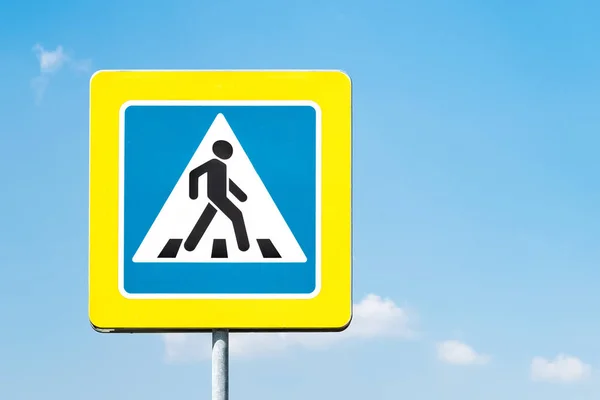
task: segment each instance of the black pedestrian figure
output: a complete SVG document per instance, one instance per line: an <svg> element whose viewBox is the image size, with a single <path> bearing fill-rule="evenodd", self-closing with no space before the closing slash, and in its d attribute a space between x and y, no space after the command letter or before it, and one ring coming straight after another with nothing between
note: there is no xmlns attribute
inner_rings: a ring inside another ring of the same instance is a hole
<svg viewBox="0 0 600 400"><path fill-rule="evenodd" d="M227 175L227 165L218 158L214 158L194 169L189 174L189 195L191 199L198 199L198 180L205 172L207 176L207 196L212 203L207 205L185 242L184 246L187 251L193 251L197 246L215 216L217 212L213 204L232 221L238 247L242 251L247 251L250 246L242 211L227 197L228 189L239 201L243 202L247 200L247 196ZM222 160L227 160L233 155L233 149L230 143L220 139L214 143L212 148L215 155Z"/></svg>

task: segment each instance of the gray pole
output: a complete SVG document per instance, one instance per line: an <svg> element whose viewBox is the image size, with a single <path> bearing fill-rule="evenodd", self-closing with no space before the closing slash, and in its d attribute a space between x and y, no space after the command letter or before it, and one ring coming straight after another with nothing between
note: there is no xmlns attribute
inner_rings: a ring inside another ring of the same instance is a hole
<svg viewBox="0 0 600 400"><path fill-rule="evenodd" d="M228 385L229 371L229 332L225 329L217 329L212 331L212 400L228 400L229 389Z"/></svg>

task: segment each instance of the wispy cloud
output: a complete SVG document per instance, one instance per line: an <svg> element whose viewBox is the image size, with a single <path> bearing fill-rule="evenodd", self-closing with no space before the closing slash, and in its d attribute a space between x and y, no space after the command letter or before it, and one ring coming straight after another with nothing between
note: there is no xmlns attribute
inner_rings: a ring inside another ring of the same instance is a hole
<svg viewBox="0 0 600 400"><path fill-rule="evenodd" d="M59 45L53 50L47 50L41 44L37 44L32 48L38 60L39 66L39 75L32 79L31 86L34 92L37 104L42 100L44 94L49 84L51 77L66 66L68 66L72 69L79 72L88 72L91 68L91 60L87 59L79 60L73 58L65 52L63 46Z"/></svg>
<svg viewBox="0 0 600 400"><path fill-rule="evenodd" d="M245 358L267 356L298 347L316 350L324 349L343 342L365 340L377 338L392 338L407 339L414 338L416 334L413 328L415 317L404 309L397 306L392 300L383 298L373 294L369 294L359 303L354 305L353 320L350 326L345 331L338 333L247 333L230 335L230 353L232 357ZM204 360L210 358L210 335L204 334L181 334L167 334L163 336L167 361L171 362Z"/></svg>
<svg viewBox="0 0 600 400"><path fill-rule="evenodd" d="M471 346L456 340L447 340L437 344L437 353L440 360L446 363L456 365L483 365L489 363L490 359L490 356L476 352Z"/></svg>

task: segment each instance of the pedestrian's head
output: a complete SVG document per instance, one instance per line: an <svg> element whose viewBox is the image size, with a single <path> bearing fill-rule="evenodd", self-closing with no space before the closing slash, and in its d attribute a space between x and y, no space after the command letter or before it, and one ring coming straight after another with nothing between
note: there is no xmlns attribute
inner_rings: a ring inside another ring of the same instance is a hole
<svg viewBox="0 0 600 400"><path fill-rule="evenodd" d="M216 156L220 158L225 160L230 158L232 156L233 150L233 149L230 143L226 141L222 140L217 140L213 145L213 151Z"/></svg>

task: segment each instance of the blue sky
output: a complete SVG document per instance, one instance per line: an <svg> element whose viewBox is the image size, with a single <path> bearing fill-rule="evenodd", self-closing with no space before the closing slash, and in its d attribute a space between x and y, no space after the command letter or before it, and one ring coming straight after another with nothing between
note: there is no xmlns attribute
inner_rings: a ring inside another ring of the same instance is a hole
<svg viewBox="0 0 600 400"><path fill-rule="evenodd" d="M599 3L590 1L337 1L241 2L160 1L97 2L66 0L59 2L14 2L3 6L0 16L0 163L2 178L0 249L2 256L0 287L0 398L12 399L158 399L182 397L208 398L210 394L210 362L205 358L209 337L163 337L159 335L98 335L89 326L87 312L88 81L93 70L117 68L344 68L354 81L354 297L359 304L355 327L339 337L237 337L232 344L231 397L249 399L363 398L392 399L597 399L600 393L599 257L600 182L597 178L600 117Z"/></svg>

